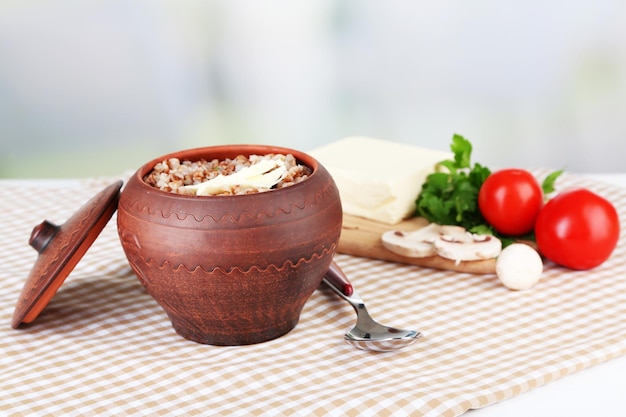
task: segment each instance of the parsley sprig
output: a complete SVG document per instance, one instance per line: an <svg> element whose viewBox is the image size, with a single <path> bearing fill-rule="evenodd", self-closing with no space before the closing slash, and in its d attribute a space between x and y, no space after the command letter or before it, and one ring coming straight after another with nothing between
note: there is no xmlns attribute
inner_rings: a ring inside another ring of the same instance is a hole
<svg viewBox="0 0 626 417"><path fill-rule="evenodd" d="M428 176L416 201L416 214L434 223L450 225L460 225L471 231L475 226L487 224L479 209L477 201L480 188L484 181L491 173L490 169L477 163L472 166L471 162L472 144L461 135L455 134L452 139L451 149L454 155L454 160L445 160L438 163L434 172Z"/></svg>

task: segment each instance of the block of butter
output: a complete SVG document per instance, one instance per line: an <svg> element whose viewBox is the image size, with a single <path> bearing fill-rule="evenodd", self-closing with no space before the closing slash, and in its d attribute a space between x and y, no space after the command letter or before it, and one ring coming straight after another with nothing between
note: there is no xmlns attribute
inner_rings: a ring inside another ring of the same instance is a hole
<svg viewBox="0 0 626 417"><path fill-rule="evenodd" d="M308 153L320 162L330 173L339 189L344 213L362 217L388 224L395 224L412 215L415 210L415 201L428 174L434 172L436 163L453 157L452 153L422 148L411 145L367 137L354 136L345 138L313 150Z"/></svg>

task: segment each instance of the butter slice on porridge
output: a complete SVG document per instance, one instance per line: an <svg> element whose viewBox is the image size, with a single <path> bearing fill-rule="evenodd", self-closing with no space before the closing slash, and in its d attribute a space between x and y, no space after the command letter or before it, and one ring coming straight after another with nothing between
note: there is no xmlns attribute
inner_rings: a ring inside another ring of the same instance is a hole
<svg viewBox="0 0 626 417"><path fill-rule="evenodd" d="M412 215L415 209L415 201L428 174L434 172L436 163L446 159L453 159L453 153L435 150L373 138L354 136L345 138L313 150L308 153L319 161L331 174L339 190L344 213L362 217L388 224L395 224Z"/></svg>

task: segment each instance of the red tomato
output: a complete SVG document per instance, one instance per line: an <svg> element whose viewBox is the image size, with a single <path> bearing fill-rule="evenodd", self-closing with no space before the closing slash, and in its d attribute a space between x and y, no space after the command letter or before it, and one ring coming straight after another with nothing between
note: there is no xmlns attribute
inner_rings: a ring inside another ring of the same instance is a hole
<svg viewBox="0 0 626 417"><path fill-rule="evenodd" d="M541 211L537 219L535 227L536 240L540 253L553 262L572 269L583 270L594 268L604 262L610 255L616 246L620 232L619 218L615 207L608 201L602 197L586 189L576 189L559 194L548 202Z"/></svg>
<svg viewBox="0 0 626 417"><path fill-rule="evenodd" d="M519 169L504 169L493 173L487 177L479 191L478 200L479 209L487 222L498 232L504 235L518 236L526 234L532 231L537 217L543 205L543 193L539 184L532 174L527 171Z"/></svg>

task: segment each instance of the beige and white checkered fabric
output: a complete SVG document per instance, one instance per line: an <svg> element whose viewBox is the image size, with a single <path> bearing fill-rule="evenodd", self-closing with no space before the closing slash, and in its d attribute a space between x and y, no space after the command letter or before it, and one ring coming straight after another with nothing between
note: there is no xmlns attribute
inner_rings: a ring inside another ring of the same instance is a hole
<svg viewBox="0 0 626 417"><path fill-rule="evenodd" d="M189 342L174 332L165 314L145 292L128 267L112 220L34 324L18 330L9 328L15 303L37 254L27 243L32 228L45 219L61 225L76 209L111 181L95 179L61 184L39 182L32 186L6 185L0 188L0 287L0 415L8 415L252 415L406 415L454 416L513 396L582 369L626 353L626 255L623 235L610 261L593 271L575 272L548 265L541 282L530 291L512 292L500 285L494 275L476 276L337 255L336 259L367 302L371 314L382 323L420 330L425 336L419 343L393 353L375 353L358 350L343 341L343 335L355 322L354 310L326 288L321 288L308 300L296 330L276 340L252 346L218 347ZM573 176L565 176L558 186L585 185L613 201L626 225L626 190Z"/></svg>

